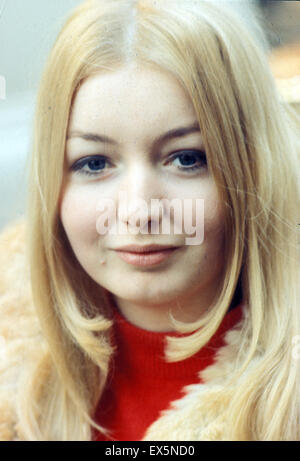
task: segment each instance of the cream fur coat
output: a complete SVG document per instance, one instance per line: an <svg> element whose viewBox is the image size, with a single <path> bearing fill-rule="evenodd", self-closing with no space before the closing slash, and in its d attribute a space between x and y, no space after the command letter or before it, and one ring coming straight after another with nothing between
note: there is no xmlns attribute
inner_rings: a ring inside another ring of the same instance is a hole
<svg viewBox="0 0 300 461"><path fill-rule="evenodd" d="M24 239L25 225L22 220L9 226L0 233L0 310L1 314L0 327L0 441L24 440L22 429L18 416L19 407L22 395L22 387L31 366L47 346L44 340L35 314L31 296L28 268L25 263L25 248ZM241 342L240 331L241 322L225 336L226 345L219 350L215 363L204 370L201 374L204 384L195 384L186 387L184 397L172 403L172 407L167 411L162 412L159 418L148 428L144 440L188 441L207 440L226 440L226 422L224 418L224 410L234 393L229 389L225 392L222 382L226 376L230 375ZM243 312L246 316L246 310L244 305Z"/></svg>

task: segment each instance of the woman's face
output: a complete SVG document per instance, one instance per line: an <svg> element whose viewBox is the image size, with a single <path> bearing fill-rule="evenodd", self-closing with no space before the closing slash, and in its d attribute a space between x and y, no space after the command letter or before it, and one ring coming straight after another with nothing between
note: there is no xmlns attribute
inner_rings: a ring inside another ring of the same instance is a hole
<svg viewBox="0 0 300 461"><path fill-rule="evenodd" d="M159 69L134 64L109 73L100 73L89 78L81 86L74 100L68 131L64 180L61 193L60 218L74 253L82 267L95 282L109 291L120 309L129 320L146 329L165 330L171 329L167 319L168 308L172 308L178 319L187 321L198 319L203 309L207 308L219 288L224 261L224 214L213 178L206 165L204 148L192 102L175 78ZM116 250L127 245L155 245L177 248L170 251L141 257ZM160 213L154 212L153 199L162 206ZM162 222L167 224L163 231Z"/></svg>

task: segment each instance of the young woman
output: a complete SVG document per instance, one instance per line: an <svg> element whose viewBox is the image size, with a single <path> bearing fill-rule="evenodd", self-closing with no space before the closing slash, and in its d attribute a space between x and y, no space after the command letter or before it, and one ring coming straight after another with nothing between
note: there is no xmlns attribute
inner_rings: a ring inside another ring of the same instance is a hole
<svg viewBox="0 0 300 461"><path fill-rule="evenodd" d="M247 29L230 8L202 1L88 0L78 7L59 34L45 70L38 98L30 170L27 220L4 231L1 237L1 347L0 438L8 440L300 440L299 346L299 252L297 228L299 221L299 141L295 116L280 100L263 51ZM159 202L158 213L149 208L154 200ZM164 223L170 225L169 231L163 232Z"/></svg>

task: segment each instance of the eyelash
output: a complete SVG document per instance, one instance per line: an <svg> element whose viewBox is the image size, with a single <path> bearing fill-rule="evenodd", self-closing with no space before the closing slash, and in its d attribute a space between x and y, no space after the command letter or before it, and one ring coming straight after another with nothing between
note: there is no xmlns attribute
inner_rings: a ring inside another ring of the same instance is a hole
<svg viewBox="0 0 300 461"><path fill-rule="evenodd" d="M108 158L104 156L95 155L95 156L88 157L77 162L71 167L71 171L73 171L78 174L83 174L89 176L101 176L102 173L91 173L87 171L83 170L83 167L90 162L94 160L101 160L109 162ZM199 161L203 162L206 167L207 163L206 156L204 151L196 150L188 149L190 150L185 150L177 152L173 155L170 161L173 161L185 155L191 155L197 157ZM194 171L202 169L205 166L201 165L202 166L182 167L176 167L181 171L187 172L189 174Z"/></svg>

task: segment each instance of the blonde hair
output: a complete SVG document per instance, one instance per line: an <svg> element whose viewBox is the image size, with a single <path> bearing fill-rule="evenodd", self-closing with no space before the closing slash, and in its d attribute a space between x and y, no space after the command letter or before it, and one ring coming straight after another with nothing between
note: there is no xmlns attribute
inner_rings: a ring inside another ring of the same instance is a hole
<svg viewBox="0 0 300 461"><path fill-rule="evenodd" d="M300 429L299 414L299 369L293 358L293 339L299 332L299 249L297 239L297 225L299 221L299 185L297 177L299 146L296 129L297 122L277 94L266 56L245 26L228 8L202 1L174 0L87 0L76 9L59 34L45 69L38 95L30 170L28 202L28 254L30 265L33 300L49 349L41 358L24 393L20 415L24 434L28 440L92 440L92 426L102 430L92 419L105 384L113 351L109 337L112 324L109 293L95 284L80 266L73 253L58 215L64 169L64 155L68 123L73 100L82 81L95 73L111 71L133 60L165 69L175 76L188 93L193 103L203 137L209 166L227 210L225 232L227 265L224 271L224 282L212 307L198 322L186 325L176 322L179 331L197 331L183 338L169 338L166 360L175 361L192 355L206 343L218 328L233 298L238 282L242 285L243 299L248 311L243 323L244 340L240 346L241 359L233 375L224 379L224 387L233 385L235 398L226 409L227 424L225 438L235 440L299 440ZM251 367L251 361L255 356L257 365Z"/></svg>

